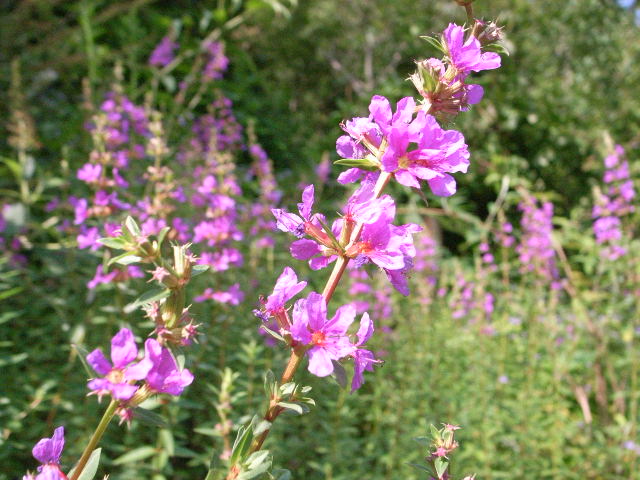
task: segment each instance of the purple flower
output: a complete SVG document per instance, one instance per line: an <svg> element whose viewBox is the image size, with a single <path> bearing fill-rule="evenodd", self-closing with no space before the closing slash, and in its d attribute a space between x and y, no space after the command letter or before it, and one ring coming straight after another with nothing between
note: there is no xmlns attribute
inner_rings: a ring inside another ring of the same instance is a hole
<svg viewBox="0 0 640 480"><path fill-rule="evenodd" d="M555 259L555 252L552 241L553 223L553 204L545 201L540 207L535 199L529 198L518 206L523 212L521 223L523 234L520 244L516 248L521 264L522 270L526 272L535 272L541 277L555 285L559 279L559 275Z"/></svg>
<svg viewBox="0 0 640 480"><path fill-rule="evenodd" d="M229 64L229 59L225 56L223 44L216 42L208 42L205 46L208 55L208 59L203 71L203 75L205 79L214 80L221 79Z"/></svg>
<svg viewBox="0 0 640 480"><path fill-rule="evenodd" d="M293 321L291 327L291 334L293 339L305 345L312 345L307 352L309 359L308 371L317 376L323 377L331 374L334 369L332 361L337 361L353 353L353 347L348 338L347 330L354 320L356 313L355 308L349 304L340 307L332 319L327 321L327 308L324 296L312 291L307 298L298 300L293 308Z"/></svg>
<svg viewBox="0 0 640 480"><path fill-rule="evenodd" d="M61 426L56 428L51 438L43 438L33 447L32 454L41 464L38 468L39 474L36 476L28 475L22 478L41 480L66 480L67 476L62 471L60 467L60 459L64 445L64 427Z"/></svg>
<svg viewBox="0 0 640 480"><path fill-rule="evenodd" d="M96 349L86 356L87 361L97 373L104 376L104 378L89 380L88 387L100 397L109 393L113 398L126 401L132 398L139 386L133 385L129 381L144 379L152 366L150 360L146 357L136 364L130 365L138 357L138 350L132 333L129 329L123 328L111 339L111 358L113 365L108 361L100 349Z"/></svg>
<svg viewBox="0 0 640 480"><path fill-rule="evenodd" d="M370 339L374 331L373 323L367 313L364 313L361 319L359 329L357 333L357 342L352 345L353 349L351 355L354 359L354 372L351 391L353 392L359 388L364 382L364 371L373 371L373 365L378 362L375 358L373 353L367 349L359 348L363 345Z"/></svg>
<svg viewBox="0 0 640 480"><path fill-rule="evenodd" d="M312 221L311 212L314 202L314 185L308 185L304 190L302 194L302 202L298 204L298 209L300 216L286 211L282 209L271 209L272 213L277 221L277 228L284 232L291 232L299 238L303 237L305 233L305 224Z"/></svg>
<svg viewBox="0 0 640 480"><path fill-rule="evenodd" d="M395 214L395 207L383 213L375 223L364 225L359 241L353 244L346 252L350 257L355 258L355 262L356 266L361 266L369 261L383 268L391 270L399 270L404 268L405 263L403 254L399 248L402 238L398 238L392 230L391 220Z"/></svg>
<svg viewBox="0 0 640 480"><path fill-rule="evenodd" d="M369 224L375 223L379 218L382 213L392 210L395 211L395 204L392 198L388 195L384 195L377 199L375 198L374 183L366 181L358 188L348 200L347 204L343 210L344 214L343 220L346 222Z"/></svg>
<svg viewBox="0 0 640 480"><path fill-rule="evenodd" d="M155 48L152 53L149 59L149 64L153 66L164 67L173 61L174 57L174 51L179 45L172 40L170 36L165 36Z"/></svg>
<svg viewBox="0 0 640 480"><path fill-rule="evenodd" d="M80 232L77 237L78 248L82 249L89 248L94 251L101 247L101 245L98 241L100 234L98 228L96 227L87 228L83 226L80 230Z"/></svg>
<svg viewBox="0 0 640 480"><path fill-rule="evenodd" d="M145 359L148 359L152 365L145 378L148 386L154 393L165 393L176 396L180 395L186 386L190 385L194 378L190 371L187 369L180 370L172 354L168 349L163 347L155 339L148 339L145 343Z"/></svg>
<svg viewBox="0 0 640 480"><path fill-rule="evenodd" d="M77 173L77 178L87 183L97 183L100 178L102 171L102 166L99 164L95 164L87 163L80 168Z"/></svg>
<svg viewBox="0 0 640 480"><path fill-rule="evenodd" d="M272 294L268 296L264 308L268 314L273 315L284 310L285 303L296 295L306 287L307 282L303 281L298 282L297 276L294 270L289 267L285 267L282 274L278 278Z"/></svg>
<svg viewBox="0 0 640 480"><path fill-rule="evenodd" d="M462 134L454 130L443 130L432 115L426 115L421 109L415 119L411 120L415 106L412 98L408 97L398 102L396 115L400 121L393 121L387 135L388 145L381 158L383 171L393 172L397 181L406 186L421 188L418 179L426 180L434 194L441 196L450 196L456 192L456 184L454 178L447 173L461 172L465 173L469 165L469 153ZM388 101L378 100L378 116L384 119L391 115L391 108ZM409 144L417 144L417 149L408 151ZM401 108L403 113L399 115Z"/></svg>
<svg viewBox="0 0 640 480"><path fill-rule="evenodd" d="M499 68L501 64L501 58L497 53L491 52L482 52L480 42L472 35L464 42L464 28L452 23L443 31L443 36L451 63L460 73L467 73L471 71L477 72Z"/></svg>
<svg viewBox="0 0 640 480"><path fill-rule="evenodd" d="M244 292L242 292L238 283L236 283L230 287L227 291L215 291L208 287L202 294L194 298L194 301L201 302L211 299L220 303L227 303L235 306L240 304L244 299Z"/></svg>

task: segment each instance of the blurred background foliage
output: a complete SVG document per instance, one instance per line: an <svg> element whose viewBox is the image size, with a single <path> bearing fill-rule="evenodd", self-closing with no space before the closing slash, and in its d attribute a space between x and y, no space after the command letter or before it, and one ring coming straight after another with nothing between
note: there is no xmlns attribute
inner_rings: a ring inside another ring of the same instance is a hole
<svg viewBox="0 0 640 480"><path fill-rule="evenodd" d="M486 91L484 101L450 127L463 130L473 156L470 174L458 177L459 194L444 205L458 213L443 224L446 252L441 273L446 282L478 261L474 248L483 232L464 217L485 218L504 178L554 201L562 233L582 296L565 300L553 310L523 282L506 286L495 279L497 335L481 335L481 326L452 318L446 298L425 307L417 300L397 299L393 335L379 339L387 364L370 377L361 392L352 396L329 383L310 380L319 404L312 414L277 424L271 444L278 465L292 470L295 479L420 478L405 462L419 462L425 454L410 438L423 434L431 423L450 422L464 425L455 473L477 472L479 478L638 478L635 454L622 446L636 436L638 345L632 338L638 309L622 288L608 292L607 279L623 277L626 269L599 273L603 288L589 282L598 262L584 217L592 205L591 189L600 176L605 132L632 151L640 145L640 33L636 21L637 3L608 0L477 0L476 12L504 24L509 52L501 69L478 76ZM11 127L16 105L28 112L32 122L31 156L16 168L6 162L0 167L2 192L19 191L22 222L40 226L29 231L29 269L19 271L1 263L0 410L0 480L14 478L32 464L30 447L62 421L68 429L68 458L78 454L101 409L92 398L85 402L85 376L70 343L104 346L119 321L117 291L96 300L83 289L92 263L49 229L43 205L68 184L91 149L85 102L99 102L113 84L115 64L122 64L126 94L142 105L154 74L146 65L150 53L163 36L173 31L183 49L195 48L211 32L224 41L231 68L219 86L232 101L241 125L254 120L258 137L274 162L289 208L298 199L297 179L314 179L314 168L327 151L333 160L339 121L364 114L372 93L395 99L414 94L407 77L415 60L437 54L418 36L441 31L449 21L464 22L464 11L449 0L319 0L314 2L265 0L171 1L28 0L0 3L0 143L2 159L15 158ZM221 452L222 442L214 430L226 366L239 374L232 381L232 417L237 424L260 404L262 371L282 365L282 353L266 348L255 332L251 298L241 308L200 311L226 334L205 339L194 355L195 370L207 379L192 386L180 403L157 406L173 427L154 429L136 423L127 433L113 426L103 443L113 446L104 465L113 478L202 478L213 448ZM287 259L285 246L258 274L266 293ZM177 80L170 75L161 79L157 102L169 112ZM569 341L560 332L575 317L578 330ZM256 272L243 272L238 279L246 286Z"/></svg>

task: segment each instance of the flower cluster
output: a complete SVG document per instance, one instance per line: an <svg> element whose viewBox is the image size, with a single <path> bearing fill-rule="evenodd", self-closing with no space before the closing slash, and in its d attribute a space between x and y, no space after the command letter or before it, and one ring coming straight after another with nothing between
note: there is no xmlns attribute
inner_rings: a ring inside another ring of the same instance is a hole
<svg viewBox="0 0 640 480"><path fill-rule="evenodd" d="M109 395L119 402L118 413L123 420L129 421L133 414L132 409L153 394L165 393L176 396L180 395L186 386L190 385L194 378L189 370L179 368L173 355L169 349L162 346L156 339L147 339L145 343L145 354L143 358L138 360L138 350L132 331L123 327L111 340L111 363L104 355L100 349L93 350L86 358L90 366L102 377L90 380L88 384L89 389L100 398L105 395Z"/></svg>
<svg viewBox="0 0 640 480"><path fill-rule="evenodd" d="M299 216L282 209L272 209L280 230L292 233L300 239L293 242L290 249L293 257L300 260L309 260L310 267L315 270L323 268L340 257L354 260L354 264L359 267L369 263L376 265L386 273L393 286L404 295L409 294L407 274L412 265L412 258L416 255L412 235L422 229L417 224L408 224L397 226L391 223L395 216L395 204L392 198L386 194L376 199L373 181L366 179L358 190L351 196L343 210L343 216L335 221L330 229L327 225L325 217L321 214L311 214L315 198L313 184L306 187L302 196L302 202L298 204ZM356 229L356 225L362 225L361 231Z"/></svg>
<svg viewBox="0 0 640 480"><path fill-rule="evenodd" d="M273 225L266 203L274 206L279 196L268 159L257 142L253 141L249 151L256 161L253 173L260 178L262 199L256 204L244 204L240 201L243 194L235 173L235 159L245 150L242 127L235 118L231 101L216 91L207 113L194 117L190 115L181 119L181 126L191 131L177 148L167 144L163 119L158 112L135 104L115 86L89 125L95 147L87 163L78 170L77 177L92 192L84 197L70 197L67 204L73 211L74 219L61 227L76 235L79 248L95 251L101 247L99 238L119 236L118 226L126 214L138 218L143 236L156 235L167 227L167 239L190 244L198 255L198 263L209 267L212 272L221 272L240 267L244 260L238 245L248 234L252 235ZM90 290L102 285L143 277L143 272L134 265L114 266L107 272L98 264L94 277L87 283ZM219 43L206 45L207 67L200 80L209 82L221 78L228 62ZM196 297L196 301L210 300L237 305L244 297L237 283L226 285L221 281L221 288L215 290L208 288ZM177 46L166 36L151 56L150 63L163 66L172 61L173 51ZM273 243L269 235L264 235L261 245ZM175 161L167 162L171 151L175 152Z"/></svg>
<svg viewBox="0 0 640 480"><path fill-rule="evenodd" d="M501 58L497 53L486 51L486 47L492 47L498 44L502 36L501 29L494 24L476 20L471 33L465 40L465 32L463 27L450 23L439 39L425 38L445 54L443 59L431 58L417 62L417 72L409 77L423 99L423 107L427 108L434 114L448 119L468 109L470 105L479 103L484 95L484 90L480 85L467 83L467 79L470 73L499 68L501 64Z"/></svg>
<svg viewBox="0 0 640 480"><path fill-rule="evenodd" d="M411 187L420 188L420 180L425 180L434 194L441 196L450 196L456 192L456 183L450 173L467 171L469 164L469 153L462 134L454 130L443 130L434 117L421 110L414 116L417 107L413 97L406 97L397 102L396 111L392 111L389 101L384 97L376 95L372 99L369 107L370 117L356 117L343 124L343 130L349 135L343 135L337 140L336 147L339 155L362 167L391 173L400 184ZM358 180L367 173L361 168L355 167L344 172L337 178L340 183L348 183Z"/></svg>
<svg viewBox="0 0 640 480"><path fill-rule="evenodd" d="M325 297L313 291L305 298L299 299L294 305L291 316L286 304L306 287L307 283L298 279L297 275L290 267L286 267L278 279L272 294L262 301L262 309L253 311L264 322L262 328L277 338L286 342L293 348L302 346L309 359L308 371L317 376L324 377L334 372L334 363L347 359L354 359L354 373L352 383L352 391L358 389L364 382L363 371L373 371L373 365L377 363L372 352L362 347L372 335L374 330L373 323L367 313L363 314L353 342L348 332L355 319L357 312L355 304L347 304L339 307L331 319L327 319L327 306ZM277 332L269 328L269 320L274 321Z"/></svg>
<svg viewBox="0 0 640 480"><path fill-rule="evenodd" d="M556 263L555 252L552 239L553 223L553 203L544 201L540 206L534 198L528 197L517 207L523 212L521 221L522 237L520 243L516 248L523 272L534 272L542 279L551 284L552 289L560 289L562 285Z"/></svg>
<svg viewBox="0 0 640 480"><path fill-rule="evenodd" d="M633 182L630 178L628 161L624 157L625 151L620 145L616 145L614 152L605 158L604 163L606 168L603 180L607 187L604 193L598 189L596 193L596 203L591 214L595 220L593 226L596 242L603 246L602 255L609 260L614 260L626 254L626 249L620 244L623 236L621 219L635 209L631 202L636 197Z"/></svg>

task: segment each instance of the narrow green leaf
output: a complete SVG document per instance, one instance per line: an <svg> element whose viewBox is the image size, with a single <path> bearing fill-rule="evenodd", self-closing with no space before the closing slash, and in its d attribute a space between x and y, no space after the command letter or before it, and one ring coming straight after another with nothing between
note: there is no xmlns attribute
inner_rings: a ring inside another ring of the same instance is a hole
<svg viewBox="0 0 640 480"><path fill-rule="evenodd" d="M233 447L231 456L229 462L230 466L231 465L237 464L239 460L243 459L246 452L250 446L253 437L252 433L252 429L250 425L248 425L243 427L239 430Z"/></svg>
<svg viewBox="0 0 640 480"><path fill-rule="evenodd" d="M270 399L275 391L277 387L277 382L276 382L274 373L270 369L265 373L264 382L264 387L267 398Z"/></svg>
<svg viewBox="0 0 640 480"><path fill-rule="evenodd" d="M141 407L137 407L133 409L134 417L142 423L147 425L164 428L167 428L169 425L162 416L150 410Z"/></svg>
<svg viewBox="0 0 640 480"><path fill-rule="evenodd" d="M263 324L259 326L261 327L260 328L268 334L273 337L280 341L284 342L285 341L283 337L281 335L274 331L270 329L264 324Z"/></svg>
<svg viewBox="0 0 640 480"><path fill-rule="evenodd" d="M13 288L0 292L0 300L3 300L12 296L16 295L22 291L23 287L18 286Z"/></svg>
<svg viewBox="0 0 640 480"><path fill-rule="evenodd" d="M267 450L260 450L253 453L246 459L245 463L249 469L253 469L267 462L271 464L270 452Z"/></svg>
<svg viewBox="0 0 640 480"><path fill-rule="evenodd" d="M278 402L277 405L288 410L290 410L300 415L302 415L306 413L308 413L309 409L306 405L302 405L297 403L289 402Z"/></svg>
<svg viewBox="0 0 640 480"><path fill-rule="evenodd" d="M114 460L113 463L115 465L121 465L138 461L143 460L152 456L156 454L158 451L155 447L147 446L143 446L130 451L122 455Z"/></svg>
<svg viewBox="0 0 640 480"><path fill-rule="evenodd" d="M436 473L439 479L441 479L447 468L449 464L450 463L443 458L444 457L438 457L434 462L434 466L436 470Z"/></svg>
<svg viewBox="0 0 640 480"><path fill-rule="evenodd" d="M426 472L431 473L431 469L424 465L408 462L407 464L413 467Z"/></svg>
<svg viewBox="0 0 640 480"><path fill-rule="evenodd" d="M191 277L194 277L204 273L209 270L209 266L207 265L193 265L192 270Z"/></svg>
<svg viewBox="0 0 640 480"><path fill-rule="evenodd" d="M436 37L432 36L421 36L420 38L424 40L431 45L437 50L443 53L446 53L446 50L443 45L440 39Z"/></svg>
<svg viewBox="0 0 640 480"><path fill-rule="evenodd" d="M89 353L85 348L77 344L72 344L71 347L75 349L78 353L78 357L80 360L87 373L88 378L93 378L96 374L87 362L86 358Z"/></svg>
<svg viewBox="0 0 640 480"><path fill-rule="evenodd" d="M101 448L96 448L91 454L82 472L78 478L78 480L93 480L97 471L99 464L101 453ZM75 468L68 473L69 479L73 474L75 472Z"/></svg>
<svg viewBox="0 0 640 480"><path fill-rule="evenodd" d="M291 395L296 391L297 385L293 382L287 382L289 383L282 384L280 387L280 391L282 395L286 395L287 396Z"/></svg>
<svg viewBox="0 0 640 480"><path fill-rule="evenodd" d="M253 429L253 436L255 437L266 431L270 429L272 424L268 421L267 420L263 420L257 424Z"/></svg>
<svg viewBox="0 0 640 480"><path fill-rule="evenodd" d="M127 252L124 254L117 257L109 262L109 266L114 262L124 266L140 262L142 258Z"/></svg>
<svg viewBox="0 0 640 480"><path fill-rule="evenodd" d="M123 249L126 243L125 239L121 237L107 237L98 239L98 242L110 248L119 249Z"/></svg>
<svg viewBox="0 0 640 480"><path fill-rule="evenodd" d="M165 227L160 230L160 231L157 236L157 238L158 246L161 247L164 240L167 234L171 229L171 227Z"/></svg>
<svg viewBox="0 0 640 480"><path fill-rule="evenodd" d="M125 313L129 313L133 311L139 307L139 306L161 300L167 298L171 293L169 289L153 289L144 293L133 302L125 306L124 309Z"/></svg>
<svg viewBox="0 0 640 480"><path fill-rule="evenodd" d="M371 171L375 171L379 168L378 164L372 160L367 158L361 159L341 159L334 161L334 164L345 166L358 168Z"/></svg>
<svg viewBox="0 0 640 480"><path fill-rule="evenodd" d="M141 231L135 220L130 216L128 216L125 221L124 225L131 234L137 237L141 235Z"/></svg>

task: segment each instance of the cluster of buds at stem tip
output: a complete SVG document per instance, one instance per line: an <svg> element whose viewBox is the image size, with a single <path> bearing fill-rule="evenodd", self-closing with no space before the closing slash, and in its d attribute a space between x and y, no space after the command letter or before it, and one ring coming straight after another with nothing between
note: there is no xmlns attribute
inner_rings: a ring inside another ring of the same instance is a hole
<svg viewBox="0 0 640 480"><path fill-rule="evenodd" d="M459 446L458 442L454 439L455 430L458 430L460 427L456 425L446 424L440 430L438 435L433 434L433 445L434 449L431 453L431 458L433 459L439 457L446 457Z"/></svg>
<svg viewBox="0 0 640 480"><path fill-rule="evenodd" d="M467 78L471 72L478 72L497 68L501 65L500 57L495 51L506 52L501 43L503 30L494 23L475 19L472 26L466 29L451 23L439 37L422 37L443 54L443 59L431 58L416 62L418 70L409 77L423 99L420 108L444 120L450 120L460 112L468 110L469 106L479 103L484 93L482 86L468 83ZM462 2L461 5L468 6L471 2Z"/></svg>
<svg viewBox="0 0 640 480"><path fill-rule="evenodd" d="M155 281L164 289L160 293L144 300L146 314L156 325L155 332L161 345L173 344L182 346L189 345L196 336L198 325L193 323L186 301L185 288L193 276L202 273L209 268L205 265L195 265L197 258L189 252L189 244L172 246L172 260L164 259L162 252L162 244L170 227L163 228L154 240L142 234L134 218L128 217L122 225L119 237L104 238L99 241L109 247L126 251L112 259L109 263L118 263L127 265L135 262L152 264L155 268L151 272L151 281Z"/></svg>

